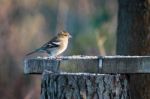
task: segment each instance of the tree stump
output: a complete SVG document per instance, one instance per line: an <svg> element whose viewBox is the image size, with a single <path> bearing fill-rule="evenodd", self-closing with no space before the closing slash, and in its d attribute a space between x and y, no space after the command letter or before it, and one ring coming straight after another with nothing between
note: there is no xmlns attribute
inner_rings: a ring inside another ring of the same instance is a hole
<svg viewBox="0 0 150 99"><path fill-rule="evenodd" d="M126 77L118 75L101 74L83 73L53 73L46 71L45 71L43 75L41 87L41 99L129 99L128 92L128 86L127 82Z"/></svg>

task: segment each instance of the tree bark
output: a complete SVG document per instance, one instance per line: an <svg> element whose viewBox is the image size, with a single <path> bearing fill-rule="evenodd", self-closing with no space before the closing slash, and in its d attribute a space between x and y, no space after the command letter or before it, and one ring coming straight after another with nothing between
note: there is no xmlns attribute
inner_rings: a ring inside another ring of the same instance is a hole
<svg viewBox="0 0 150 99"><path fill-rule="evenodd" d="M45 72L43 76L41 88L41 99L129 99L129 97L127 87L126 79L123 78L123 76L117 75L110 75L98 74L80 73L51 73Z"/></svg>
<svg viewBox="0 0 150 99"><path fill-rule="evenodd" d="M117 42L117 54L120 55L150 55L150 0L119 0L119 4L118 21ZM134 75L129 75L129 81L131 94L130 94L132 99L150 99L150 75L148 74L132 74Z"/></svg>
<svg viewBox="0 0 150 99"><path fill-rule="evenodd" d="M122 55L150 55L150 1L148 0L119 0L119 5L118 20L118 24L117 41L117 54Z"/></svg>

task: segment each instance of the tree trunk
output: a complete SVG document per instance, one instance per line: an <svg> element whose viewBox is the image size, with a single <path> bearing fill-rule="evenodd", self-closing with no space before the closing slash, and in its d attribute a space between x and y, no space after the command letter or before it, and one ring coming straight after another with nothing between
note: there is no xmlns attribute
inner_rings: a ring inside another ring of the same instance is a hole
<svg viewBox="0 0 150 99"><path fill-rule="evenodd" d="M118 22L117 41L117 54L120 55L150 55L150 0L119 0L119 5ZM150 99L150 75L148 74L132 74L134 75L130 75L129 78L130 88L131 94L130 94L132 99Z"/></svg>

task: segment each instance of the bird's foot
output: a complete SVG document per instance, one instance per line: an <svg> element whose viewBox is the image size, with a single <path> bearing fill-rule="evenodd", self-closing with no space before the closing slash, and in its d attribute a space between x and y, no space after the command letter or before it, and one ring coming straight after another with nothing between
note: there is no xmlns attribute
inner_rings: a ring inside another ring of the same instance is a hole
<svg viewBox="0 0 150 99"><path fill-rule="evenodd" d="M58 61L62 60L62 57L60 56L49 56L49 59L59 60Z"/></svg>
<svg viewBox="0 0 150 99"><path fill-rule="evenodd" d="M56 56L56 60L60 61L61 59L62 61L62 57L60 56Z"/></svg>

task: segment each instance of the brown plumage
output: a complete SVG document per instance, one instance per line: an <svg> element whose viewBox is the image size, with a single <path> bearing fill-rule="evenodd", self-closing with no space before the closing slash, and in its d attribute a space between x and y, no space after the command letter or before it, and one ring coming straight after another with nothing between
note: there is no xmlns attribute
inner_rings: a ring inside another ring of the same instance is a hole
<svg viewBox="0 0 150 99"><path fill-rule="evenodd" d="M71 39L71 36L68 32L64 31L61 32L56 35L58 36L56 36L51 40L45 44L41 47L32 52L31 52L26 55L30 55L34 53L39 51L43 51L47 52L50 56L56 56L64 52L66 49L68 45L68 41L70 37Z"/></svg>

